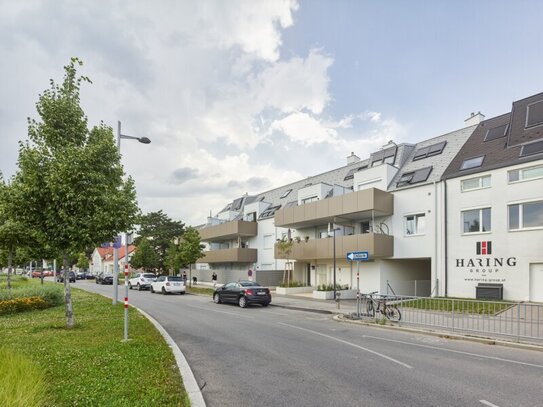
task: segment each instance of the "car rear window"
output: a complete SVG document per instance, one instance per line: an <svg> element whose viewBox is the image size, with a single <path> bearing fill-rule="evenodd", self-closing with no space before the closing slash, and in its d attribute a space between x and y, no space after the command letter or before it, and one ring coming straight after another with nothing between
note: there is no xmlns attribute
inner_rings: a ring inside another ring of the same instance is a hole
<svg viewBox="0 0 543 407"><path fill-rule="evenodd" d="M157 277L153 274L144 274L143 277L146 278L154 278Z"/></svg>
<svg viewBox="0 0 543 407"><path fill-rule="evenodd" d="M256 283L252 282L240 282L240 285L244 287L260 287L260 285Z"/></svg>
<svg viewBox="0 0 543 407"><path fill-rule="evenodd" d="M167 280L172 281L182 281L182 278L177 276L171 276L167 278L169 279Z"/></svg>

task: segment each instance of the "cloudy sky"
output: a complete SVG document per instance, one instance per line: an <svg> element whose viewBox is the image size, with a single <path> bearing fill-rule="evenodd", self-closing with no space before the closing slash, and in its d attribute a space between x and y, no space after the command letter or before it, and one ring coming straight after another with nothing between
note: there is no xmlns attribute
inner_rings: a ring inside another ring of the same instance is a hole
<svg viewBox="0 0 543 407"><path fill-rule="evenodd" d="M396 142L415 142L461 128L470 112L481 110L488 118L509 111L512 101L543 91L543 44L541 32L542 1L455 1L269 0L140 0L0 0L0 170L7 179L15 173L19 141L27 138L27 117L36 118L35 104L39 94L48 88L49 78L62 81L63 69L73 55L85 61L80 72L94 81L82 89L82 104L92 125L103 121L114 128L120 119L124 134L150 137L150 146L124 140L121 147L125 170L135 178L140 206L144 212L163 210L174 219L194 225L204 223L207 216L243 193L257 193L344 165L351 150L362 158L392 139Z"/></svg>

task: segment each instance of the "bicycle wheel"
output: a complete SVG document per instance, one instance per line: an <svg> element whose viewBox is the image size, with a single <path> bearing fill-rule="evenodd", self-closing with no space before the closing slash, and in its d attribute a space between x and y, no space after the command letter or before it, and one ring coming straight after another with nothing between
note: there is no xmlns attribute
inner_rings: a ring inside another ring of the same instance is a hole
<svg viewBox="0 0 543 407"><path fill-rule="evenodd" d="M399 309L395 306L389 306L387 305L385 314L388 319L396 322L401 320L401 313Z"/></svg>

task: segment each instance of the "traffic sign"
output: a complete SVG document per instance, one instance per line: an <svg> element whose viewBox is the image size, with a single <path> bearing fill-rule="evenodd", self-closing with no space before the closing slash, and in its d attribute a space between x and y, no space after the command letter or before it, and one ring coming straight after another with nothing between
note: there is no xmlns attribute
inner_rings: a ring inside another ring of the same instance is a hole
<svg viewBox="0 0 543 407"><path fill-rule="evenodd" d="M362 251L358 251L360 252L348 252L346 256L347 258L347 260L354 261L367 261L369 258L368 252Z"/></svg>

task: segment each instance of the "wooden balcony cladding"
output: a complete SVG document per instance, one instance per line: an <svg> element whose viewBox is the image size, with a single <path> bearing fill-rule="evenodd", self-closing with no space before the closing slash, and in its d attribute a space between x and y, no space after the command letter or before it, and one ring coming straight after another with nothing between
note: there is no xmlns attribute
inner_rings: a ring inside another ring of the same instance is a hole
<svg viewBox="0 0 543 407"><path fill-rule="evenodd" d="M334 217L349 218L353 219L365 217L370 217L373 210L375 216L387 216L393 214L393 194L374 188L367 189L297 206L289 207L277 211L274 216L275 226L280 227L291 227L296 228L333 222Z"/></svg>
<svg viewBox="0 0 543 407"><path fill-rule="evenodd" d="M344 236L336 236L336 258L345 258L348 252L357 251L367 251L370 258L392 257L393 253L393 236L389 235L372 233ZM307 261L333 258L333 237L318 239L311 239L307 241L293 242L291 254L287 257L291 260L296 260ZM277 244L275 246L275 258L280 259L286 259L285 255L279 252Z"/></svg>
<svg viewBox="0 0 543 407"><path fill-rule="evenodd" d="M241 248L232 248L228 249L213 250L204 252L205 256L196 261L198 263L257 263L257 249Z"/></svg>
<svg viewBox="0 0 543 407"><path fill-rule="evenodd" d="M198 230L202 241L220 241L233 239L239 236L245 237L256 236L258 232L257 222L251 222L239 220L240 221L232 221L202 228Z"/></svg>

